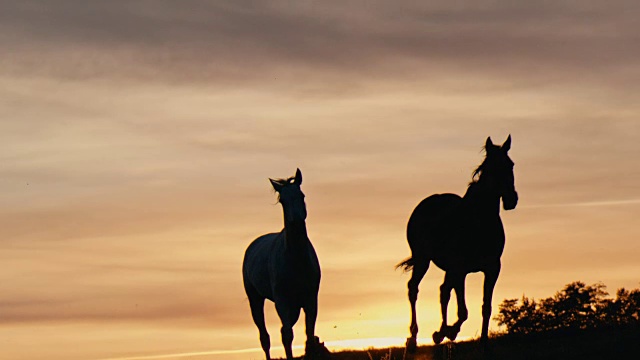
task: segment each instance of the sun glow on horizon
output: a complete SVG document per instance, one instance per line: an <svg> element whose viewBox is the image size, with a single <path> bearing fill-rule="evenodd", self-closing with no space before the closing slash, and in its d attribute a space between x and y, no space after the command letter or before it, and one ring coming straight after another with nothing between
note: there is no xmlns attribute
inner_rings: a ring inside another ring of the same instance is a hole
<svg viewBox="0 0 640 360"><path fill-rule="evenodd" d="M379 349L393 347L403 347L407 338L397 337L380 337L378 338L365 338L338 340L333 340L324 342L325 346L332 352L355 350ZM111 357L98 359L95 360L151 360L174 359L210 356L217 356L237 354L250 354L254 353L262 356L263 352L261 348L247 348L243 349L217 350L187 352L166 354L134 356ZM418 338L418 343L420 346L427 345L433 345L432 339L428 338ZM284 350L282 346L271 346L272 358L274 352L284 354ZM297 352L305 348L301 345L293 345L293 350ZM460 337L458 341L471 339L468 337Z"/></svg>

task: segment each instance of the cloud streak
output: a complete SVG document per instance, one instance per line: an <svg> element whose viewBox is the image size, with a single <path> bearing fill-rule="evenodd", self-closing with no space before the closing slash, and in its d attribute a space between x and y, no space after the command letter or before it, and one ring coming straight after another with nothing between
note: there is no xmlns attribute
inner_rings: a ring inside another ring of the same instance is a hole
<svg viewBox="0 0 640 360"><path fill-rule="evenodd" d="M535 204L523 205L518 208L533 209L541 208L564 207L589 207L612 206L616 206L635 205L640 204L640 199L629 199L625 200L618 200L592 201L571 203L557 204Z"/></svg>
<svg viewBox="0 0 640 360"><path fill-rule="evenodd" d="M453 75L464 80L480 72L485 74L485 80L506 86L515 82L534 87L549 83L588 82L613 89L618 82L634 88L632 68L638 55L633 35L636 4L630 1L610 2L605 6L598 2L581 2L579 8L567 2L526 4L522 2L488 1L462 8L452 4L436 4L410 1L392 5L381 0L363 6L359 1L318 5L307 3L271 2L267 4L252 1L212 3L192 1L178 5L169 1L91 3L64 0L53 5L43 2L2 3L1 33L13 35L0 38L0 42L12 55L1 60L8 73L39 75L78 80L92 78L177 83L216 83L226 88L247 87L302 91L310 86L322 89L322 93L339 92L340 87L362 92L372 80L408 81L418 78L444 82ZM48 61L41 67L43 55Z"/></svg>

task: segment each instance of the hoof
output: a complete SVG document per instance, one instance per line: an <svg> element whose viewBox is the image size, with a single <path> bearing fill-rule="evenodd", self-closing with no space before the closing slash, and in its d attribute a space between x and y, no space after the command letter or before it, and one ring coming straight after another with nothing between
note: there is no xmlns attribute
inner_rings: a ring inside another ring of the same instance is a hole
<svg viewBox="0 0 640 360"><path fill-rule="evenodd" d="M444 332L436 331L435 331L432 336L432 338L435 344L437 345L441 343L444 340L445 336L443 333Z"/></svg>
<svg viewBox="0 0 640 360"><path fill-rule="evenodd" d="M320 342L319 338L316 335L312 341L307 341L305 348L305 354L303 359L316 359L321 360L330 358L330 354L329 350L325 347L323 342Z"/></svg>
<svg viewBox="0 0 640 360"><path fill-rule="evenodd" d="M444 337L445 336L452 341L455 341L460 329L453 326L447 326L440 332L444 333Z"/></svg>
<svg viewBox="0 0 640 360"><path fill-rule="evenodd" d="M407 339L405 347L406 353L412 354L416 352L417 346L417 342L416 338L411 337Z"/></svg>

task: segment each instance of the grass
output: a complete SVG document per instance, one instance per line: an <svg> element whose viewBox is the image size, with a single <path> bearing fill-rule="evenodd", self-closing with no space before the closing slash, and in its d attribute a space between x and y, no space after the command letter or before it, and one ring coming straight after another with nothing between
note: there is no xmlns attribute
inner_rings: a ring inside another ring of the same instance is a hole
<svg viewBox="0 0 640 360"><path fill-rule="evenodd" d="M497 335L490 339L490 349L487 353L483 352L479 341L472 340L453 343L449 342L434 346L423 346L418 348L413 360L554 360L599 360L640 359L640 328L620 329L611 329L587 330L570 333L548 333L518 336L512 335ZM403 360L404 348L400 347L395 348L362 350L358 351L339 351L331 354L331 359L340 360Z"/></svg>

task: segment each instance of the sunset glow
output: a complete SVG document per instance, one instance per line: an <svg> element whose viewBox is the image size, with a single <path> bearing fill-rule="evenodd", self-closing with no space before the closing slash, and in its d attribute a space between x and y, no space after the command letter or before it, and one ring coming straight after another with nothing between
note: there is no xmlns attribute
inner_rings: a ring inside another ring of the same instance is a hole
<svg viewBox="0 0 640 360"><path fill-rule="evenodd" d="M259 358L264 355L261 348L249 348L247 349L205 351L169 354L151 355L130 357L108 358L99 360L145 360L168 359L197 358L210 358L210 359L235 357L240 358ZM364 349L398 347L403 347L407 338L368 338L330 341L325 343L325 346L332 351L348 350L355 349ZM275 346L271 349L276 356L284 357L283 346ZM433 344L432 339L420 338L420 343L426 345ZM304 348L304 346L294 346L295 353L300 353ZM459 340L465 340L464 337Z"/></svg>
<svg viewBox="0 0 640 360"><path fill-rule="evenodd" d="M464 193L488 136L500 144L511 134L516 187L520 197L518 208L501 214L508 237L493 301L494 316L503 298L548 297L570 281L603 282L610 290L640 287L640 66L637 42L640 7L637 2L547 2L477 1L467 6L419 1L384 2L238 1L0 1L0 185L0 263L0 358L61 360L264 359L242 283L241 264L245 249L256 236L282 230L283 214L268 179L292 176L298 167L304 172L308 231L322 265L317 333L330 349L402 346L409 333L408 276L393 266L411 254L404 234L410 213L422 199L434 193ZM432 265L420 287L418 310L421 344L427 344L441 321L438 291L444 273ZM458 338L478 338L481 326L482 274L470 274L466 290L469 315ZM282 357L279 320L271 303L265 304L273 354ZM301 356L305 339L303 317L295 327L294 353ZM448 319L455 319L455 299L452 295Z"/></svg>

